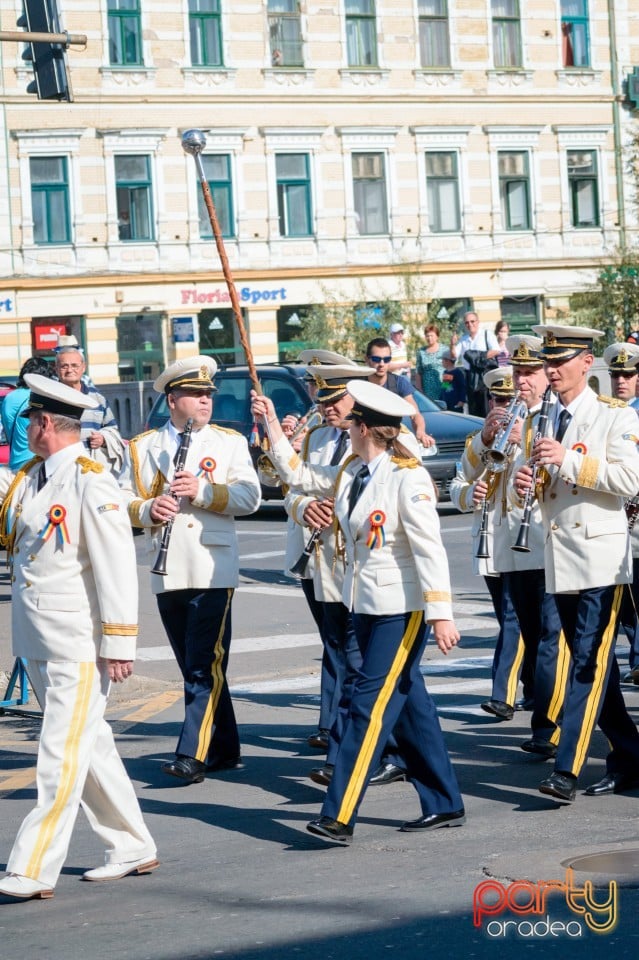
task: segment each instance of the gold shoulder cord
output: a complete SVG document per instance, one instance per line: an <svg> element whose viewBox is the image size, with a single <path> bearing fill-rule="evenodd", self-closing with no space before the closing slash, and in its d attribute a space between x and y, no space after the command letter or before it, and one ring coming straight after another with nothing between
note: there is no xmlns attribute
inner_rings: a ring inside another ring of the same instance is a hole
<svg viewBox="0 0 639 960"><path fill-rule="evenodd" d="M422 464L415 457L408 458L404 458L396 456L391 456L391 461L397 465L398 465L400 469L406 468L410 469L414 469Z"/></svg>
<svg viewBox="0 0 639 960"><path fill-rule="evenodd" d="M104 468L103 465L92 459L83 456L79 456L75 461L81 468L82 475L88 472L99 473L103 472Z"/></svg>
<svg viewBox="0 0 639 960"><path fill-rule="evenodd" d="M332 571L334 574L336 562L339 556L343 563L345 555L345 540L343 532L336 515L334 515L332 524L333 532L335 539L335 548L332 567ZM351 453L342 464L336 477L334 491L334 497L336 498L343 474L346 468L353 460L357 459L357 455Z"/></svg>
<svg viewBox="0 0 639 960"><path fill-rule="evenodd" d="M129 447L131 458L131 463L135 485L140 496L144 500L154 499L155 497L159 496L166 482L166 479L160 470L157 471L152 484L151 490L147 490L142 481L140 464L136 441L137 437L129 442Z"/></svg>
<svg viewBox="0 0 639 960"><path fill-rule="evenodd" d="M21 467L10 484L0 509L0 545L6 548L8 557L12 556L15 533L15 524L13 530L8 530L9 515L13 497L18 486L31 469L34 466L43 460L37 456L32 459Z"/></svg>

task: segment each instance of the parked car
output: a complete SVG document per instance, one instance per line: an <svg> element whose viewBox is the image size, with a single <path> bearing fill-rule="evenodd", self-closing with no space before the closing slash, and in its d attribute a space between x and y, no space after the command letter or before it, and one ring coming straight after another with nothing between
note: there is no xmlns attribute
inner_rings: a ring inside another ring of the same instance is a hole
<svg viewBox="0 0 639 960"><path fill-rule="evenodd" d="M215 378L216 391L214 399L212 420L220 426L236 430L250 440L253 426L253 420L250 413L250 391L252 387L247 366L234 366L219 370ZM257 371L264 392L273 402L279 419L289 414L301 417L308 411L312 404L303 378L306 372L305 367L291 364L258 366ZM160 428L167 421L169 413L165 395L160 395L154 404L147 419L146 429ZM281 499L281 488L262 485L262 499ZM249 446L255 463L262 451L259 447Z"/></svg>
<svg viewBox="0 0 639 960"><path fill-rule="evenodd" d="M461 460L467 435L481 429L483 422L480 418L443 410L417 389L414 396L420 411L424 416L428 432L436 441L435 453L423 447L422 462L429 471L443 499L448 498L450 481L454 478L457 461ZM224 368L217 373L215 382L218 392L214 394L213 419L218 425L236 430L250 440L253 423L250 413L250 383L247 366ZM303 378L306 371L302 365L260 365L257 370L265 394L273 400L277 414L280 419L290 413L299 417L308 411L311 401ZM166 399L162 394L155 402L149 414L146 429L160 428L169 417ZM281 488L262 485L263 499L281 499ZM250 447L255 462L261 451L258 447Z"/></svg>

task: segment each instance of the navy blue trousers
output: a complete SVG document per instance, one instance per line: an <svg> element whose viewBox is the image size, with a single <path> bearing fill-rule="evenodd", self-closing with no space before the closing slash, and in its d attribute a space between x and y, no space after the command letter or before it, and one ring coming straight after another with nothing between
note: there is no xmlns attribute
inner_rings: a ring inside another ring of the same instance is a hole
<svg viewBox="0 0 639 960"><path fill-rule="evenodd" d="M362 665L354 686L349 713L337 755L333 774L321 814L350 825L354 823L370 774L379 764L383 749L392 730L406 764L408 778L417 790L423 813L449 813L462 809L463 803L439 722L435 705L425 687L420 665L428 634L421 611L383 616L352 614L355 632L362 655Z"/></svg>
<svg viewBox="0 0 639 960"><path fill-rule="evenodd" d="M502 574L497 577L484 577L492 598L500 628L494 652L492 668L492 699L514 706L520 677L524 665L525 649L515 608L511 597L507 575ZM534 660L527 674L527 682L524 686L524 697L532 696L533 688Z"/></svg>
<svg viewBox="0 0 639 960"><path fill-rule="evenodd" d="M567 644L572 654L572 665L566 693L555 769L577 776L586 760L594 728L597 723L609 741L612 748L606 759L608 772L639 773L639 733L626 709L620 687L619 669L614 654L618 615L623 587L613 586L584 590L576 594L556 594L555 598Z"/></svg>
<svg viewBox="0 0 639 960"><path fill-rule="evenodd" d="M620 623L630 644L629 659L629 668L632 670L639 666L639 619L637 615L639 611L639 558L633 558L633 579L624 592L620 616Z"/></svg>
<svg viewBox="0 0 639 960"><path fill-rule="evenodd" d="M234 590L225 588L201 590L194 589L170 591L156 595L159 612L184 680L185 718L175 753L188 756L208 764L240 757L240 743L235 716L226 678L231 638L231 603Z"/></svg>
<svg viewBox="0 0 639 960"><path fill-rule="evenodd" d="M362 662L362 657L353 626L352 614L342 602L322 603L323 621L321 634L324 650L322 664L320 722L320 729L330 730L330 735L327 762L331 763L342 735L349 708L353 690Z"/></svg>

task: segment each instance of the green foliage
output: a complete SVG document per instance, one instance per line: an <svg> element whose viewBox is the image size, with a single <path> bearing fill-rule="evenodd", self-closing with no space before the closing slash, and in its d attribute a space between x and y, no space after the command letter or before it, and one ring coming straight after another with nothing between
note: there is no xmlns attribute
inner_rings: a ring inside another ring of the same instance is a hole
<svg viewBox="0 0 639 960"><path fill-rule="evenodd" d="M600 345L602 350L609 342L624 341L632 330L639 329L639 249L627 248L619 251L614 262L603 267L598 275L597 284L590 289L573 295L570 299L571 316L576 324L588 326L602 330L605 335Z"/></svg>

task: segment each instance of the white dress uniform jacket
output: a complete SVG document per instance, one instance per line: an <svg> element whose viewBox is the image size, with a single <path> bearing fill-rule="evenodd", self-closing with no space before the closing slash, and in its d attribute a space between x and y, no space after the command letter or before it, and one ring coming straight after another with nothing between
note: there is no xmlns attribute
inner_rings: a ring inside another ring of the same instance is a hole
<svg viewBox="0 0 639 960"><path fill-rule="evenodd" d="M13 654L30 660L92 662L98 657L127 660L134 660L137 632L138 602L136 556L125 505L116 482L107 470L89 459L82 444L77 442L56 455L56 470L46 484L38 493L37 480L40 461L10 490L14 475L5 469L0 478L0 498L8 497L6 521L13 543L12 582ZM61 507L65 519L51 530L50 515L59 513Z"/></svg>
<svg viewBox="0 0 639 960"><path fill-rule="evenodd" d="M544 494L541 510L546 532L546 581L548 593L560 593L630 582L632 578L630 543L623 504L625 498L632 496L639 490L639 463L637 417L633 410L605 397L599 397L587 387L584 396L568 426L562 442L567 449L561 468L550 466L551 480Z"/></svg>
<svg viewBox="0 0 639 960"><path fill-rule="evenodd" d="M380 463L348 518L348 499L353 478L363 463L357 456L341 467L312 467L303 463L283 437L269 453L285 482L298 485L316 496L335 495L335 513L344 535L346 552L346 568L341 601L355 613L384 615L423 610L427 621L439 619L452 620L451 592L447 558L441 539L435 492L429 474L420 465L412 469L393 462L389 453ZM371 515L378 512L383 514L383 545L372 549L369 542L372 530Z"/></svg>
<svg viewBox="0 0 639 960"><path fill-rule="evenodd" d="M260 504L260 488L245 438L236 432L209 424L192 434L185 469L199 477L199 489L195 499L182 498L173 526L167 557L167 576L151 575L153 593L187 589L235 588L239 578L239 554L233 518L254 513ZM153 499L162 493L167 493L174 474L174 457L177 451L175 435L167 423L162 429L148 432L133 439L128 446L120 482L133 526L144 528L149 562L153 565L160 547L163 527L151 521L150 512Z"/></svg>

